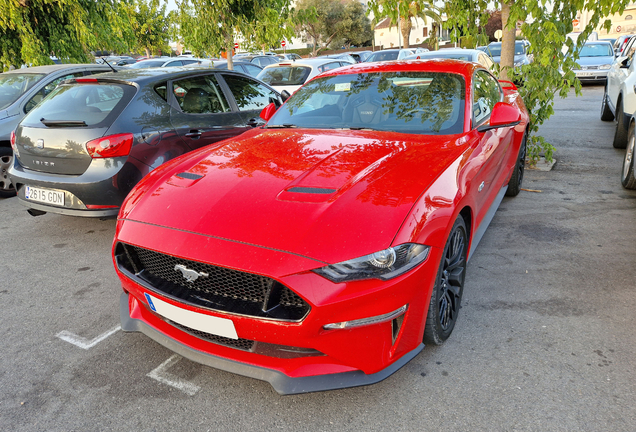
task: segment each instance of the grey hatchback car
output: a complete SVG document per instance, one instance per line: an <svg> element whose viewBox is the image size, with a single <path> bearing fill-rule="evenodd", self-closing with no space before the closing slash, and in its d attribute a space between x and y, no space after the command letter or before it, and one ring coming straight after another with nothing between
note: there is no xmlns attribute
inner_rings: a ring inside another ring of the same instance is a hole
<svg viewBox="0 0 636 432"><path fill-rule="evenodd" d="M76 216L107 217L116 215L126 195L142 177L163 163L192 150L238 135L264 123L259 117L260 111L271 102L281 106L283 101L279 93L260 81L238 72L191 68L155 68L124 71L74 79L61 84L23 119L11 139L15 157L8 174L17 190L19 200L33 216L49 212Z"/></svg>
<svg viewBox="0 0 636 432"><path fill-rule="evenodd" d="M24 116L32 109L45 97L54 90L59 83L67 79L111 71L111 68L106 65L80 64L61 64L57 65L43 66L15 70L0 73L0 198L15 196L15 190L8 177L8 168L12 165L13 155L10 144L10 136Z"/></svg>

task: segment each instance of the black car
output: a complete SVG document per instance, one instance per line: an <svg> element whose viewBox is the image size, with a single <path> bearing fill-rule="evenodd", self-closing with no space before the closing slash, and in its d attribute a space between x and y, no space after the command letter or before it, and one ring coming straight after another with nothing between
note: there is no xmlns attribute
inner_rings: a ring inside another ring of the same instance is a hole
<svg viewBox="0 0 636 432"><path fill-rule="evenodd" d="M261 72L263 68L257 64L246 61L238 61L233 61L233 66L235 71L242 72L254 77L255 77ZM214 69L226 69L228 68L226 60L220 60L218 61L212 61Z"/></svg>
<svg viewBox="0 0 636 432"><path fill-rule="evenodd" d="M237 58L237 60L253 63L263 68L271 64L277 64L282 60L276 56L268 55L244 55Z"/></svg>
<svg viewBox="0 0 636 432"><path fill-rule="evenodd" d="M73 79L63 83L23 119L11 139L15 157L8 174L16 188L20 202L34 215L50 212L77 216L106 217L115 215L129 191L144 175L165 162L192 150L238 135L264 123L259 116L261 110L271 102L280 105L283 101L278 92L261 82L238 72L208 70L200 68L158 68L126 71ZM183 174L182 182L195 181L190 174Z"/></svg>
<svg viewBox="0 0 636 432"><path fill-rule="evenodd" d="M13 157L10 142L10 136L24 116L32 109L45 97L54 90L59 83L70 78L81 77L97 73L101 73L112 70L106 65L80 64L60 64L54 65L26 68L0 73L0 198L7 198L15 195L15 189L9 180L7 172L12 163Z"/></svg>

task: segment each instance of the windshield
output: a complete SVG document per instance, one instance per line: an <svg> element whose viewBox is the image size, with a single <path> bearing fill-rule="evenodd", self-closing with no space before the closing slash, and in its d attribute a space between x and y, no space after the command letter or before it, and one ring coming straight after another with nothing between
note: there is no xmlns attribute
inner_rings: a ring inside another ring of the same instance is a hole
<svg viewBox="0 0 636 432"><path fill-rule="evenodd" d="M96 126L106 122L114 116L118 115L135 93L135 88L129 85L117 84L68 84L59 86L29 113L23 120L24 125L40 127L45 121L83 122L85 126ZM108 117L112 112L113 116Z"/></svg>
<svg viewBox="0 0 636 432"><path fill-rule="evenodd" d="M397 51L379 51L371 55L366 61L368 62L385 61L396 60L398 59L399 51L395 50Z"/></svg>
<svg viewBox="0 0 636 432"><path fill-rule="evenodd" d="M465 82L460 75L448 73L420 72L389 72L385 73L363 73L332 76L315 79L300 88L270 120L266 127L297 127L317 129L367 129L418 134L454 134L463 132L465 97Z"/></svg>
<svg viewBox="0 0 636 432"><path fill-rule="evenodd" d="M304 84L311 71L311 67L301 66L280 66L276 67L268 68L262 70L257 77L259 79L268 84L275 86L300 85Z"/></svg>
<svg viewBox="0 0 636 432"><path fill-rule="evenodd" d="M0 110L6 108L12 104L24 93L29 89L37 82L45 76L43 74L25 73L12 73L10 74L0 74Z"/></svg>
<svg viewBox="0 0 636 432"><path fill-rule="evenodd" d="M498 44L492 44L488 46L488 50L490 51L491 56L496 57L500 57L501 55L501 43L496 43ZM515 52L514 54L515 56L524 54L525 52L524 43L522 42L516 42L515 45Z"/></svg>
<svg viewBox="0 0 636 432"><path fill-rule="evenodd" d="M156 60L152 61L144 61L138 62L129 66L128 67L128 68L137 69L146 68L157 67L161 67L165 62L165 60Z"/></svg>
<svg viewBox="0 0 636 432"><path fill-rule="evenodd" d="M596 57L613 56L613 50L609 44L585 44L581 50L579 57Z"/></svg>

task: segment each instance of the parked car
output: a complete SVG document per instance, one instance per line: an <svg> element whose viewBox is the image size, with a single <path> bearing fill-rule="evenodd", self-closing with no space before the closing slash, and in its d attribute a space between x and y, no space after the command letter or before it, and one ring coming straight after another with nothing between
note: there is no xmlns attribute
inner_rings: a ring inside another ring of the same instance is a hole
<svg viewBox="0 0 636 432"><path fill-rule="evenodd" d="M630 119L628 129L628 136L625 155L624 153L623 165L621 172L621 183L624 188L629 189L636 189L636 174L634 164L636 133L635 134L636 125L635 112Z"/></svg>
<svg viewBox="0 0 636 432"><path fill-rule="evenodd" d="M615 54L616 57L623 56L623 51L624 51L626 47L628 42L632 39L634 35L628 34L630 35L622 35L617 38L614 43L613 47Z"/></svg>
<svg viewBox="0 0 636 432"><path fill-rule="evenodd" d="M8 177L8 170L13 162L13 153L11 149L10 136L24 116L31 110L44 98L55 89L58 84L66 79L110 71L109 67L105 65L89 64L62 64L56 65L33 67L26 69L18 69L6 72L0 74L0 198L15 196L15 190Z"/></svg>
<svg viewBox="0 0 636 432"><path fill-rule="evenodd" d="M201 60L196 58L179 58L163 57L165 58L152 59L148 59L139 61L133 64L128 65L127 68L132 69L140 69L162 67L175 67L180 66L195 65L201 62Z"/></svg>
<svg viewBox="0 0 636 432"><path fill-rule="evenodd" d="M467 264L504 195L518 195L523 177L528 114L514 86L500 83L480 65L448 59L444 62L400 62L359 65L328 71L302 86L278 111L272 104L262 112L268 124L218 146L210 146L170 162L151 173L131 192L121 209L112 251L115 266L123 288L120 303L123 331L139 331L192 361L270 382L279 394L299 393L370 384L385 379L418 354L426 344L441 344L451 335L460 310Z"/></svg>
<svg viewBox="0 0 636 432"><path fill-rule="evenodd" d="M533 62L533 54L529 54L529 49L530 45L528 41L521 40L519 41L515 41L514 64L514 67L519 67ZM502 42L493 42L488 45L487 50L493 61L498 64L500 63L501 51Z"/></svg>
<svg viewBox="0 0 636 432"><path fill-rule="evenodd" d="M634 60L636 53L636 43L630 42L623 56L617 57L612 64L607 74L607 78L601 105L601 120L606 121L616 120L616 127L613 142L613 148L623 149L627 146L628 131L631 115L636 109L636 95L633 88L636 84L636 75L634 72L636 66Z"/></svg>
<svg viewBox="0 0 636 432"><path fill-rule="evenodd" d="M573 71L581 82L589 82L593 83L600 82L606 82L608 73L614 60L614 55L612 45L606 41L596 41L594 42L586 42L581 49L577 62L580 68Z"/></svg>
<svg viewBox="0 0 636 432"><path fill-rule="evenodd" d="M265 84L239 72L177 68L151 68L73 79L62 84L22 120L11 139L15 157L8 176L16 187L20 202L27 207L33 216L48 212L77 216L98 217L114 216L131 188L146 174L167 161L187 152L240 134L264 123L258 116L263 107L270 103L281 104L282 100L277 92Z"/></svg>
<svg viewBox="0 0 636 432"><path fill-rule="evenodd" d="M269 55L246 55L240 57L240 60L253 63L261 67L264 67L270 65L279 63L281 60L277 56Z"/></svg>
<svg viewBox="0 0 636 432"><path fill-rule="evenodd" d="M414 54L413 50L409 49L386 49L377 51L370 55L365 61L366 62L390 61L393 60L401 60L410 55Z"/></svg>
<svg viewBox="0 0 636 432"><path fill-rule="evenodd" d="M346 60L352 64L358 63L358 61L349 53L342 53L340 54L334 54L318 56L317 58L322 58L337 59Z"/></svg>
<svg viewBox="0 0 636 432"><path fill-rule="evenodd" d="M371 51L359 51L357 52L350 52L349 54L355 59L357 63L361 63L365 61L373 52Z"/></svg>
<svg viewBox="0 0 636 432"><path fill-rule="evenodd" d="M278 64L265 67L257 77L257 78L270 85L280 92L285 91L292 93L302 86L305 82L322 73L329 70L353 64L351 61L343 59L317 58L305 59L293 62L282 62Z"/></svg>
<svg viewBox="0 0 636 432"><path fill-rule="evenodd" d="M235 71L242 72L248 75L255 77L261 72L263 68L253 63L245 61L241 61L233 60L233 66ZM216 69L227 69L228 65L227 60L212 61L212 66Z"/></svg>
<svg viewBox="0 0 636 432"><path fill-rule="evenodd" d="M289 60L293 61L298 60L302 60L302 57L299 55L295 53L288 53L284 54L277 54L277 56L281 61L285 61Z"/></svg>
<svg viewBox="0 0 636 432"><path fill-rule="evenodd" d="M474 62L480 64L490 71L492 71L494 67L494 63L487 53L481 51L476 49L468 49L455 48L451 49L446 49L434 51L424 52L405 57L404 60L427 59L454 59Z"/></svg>

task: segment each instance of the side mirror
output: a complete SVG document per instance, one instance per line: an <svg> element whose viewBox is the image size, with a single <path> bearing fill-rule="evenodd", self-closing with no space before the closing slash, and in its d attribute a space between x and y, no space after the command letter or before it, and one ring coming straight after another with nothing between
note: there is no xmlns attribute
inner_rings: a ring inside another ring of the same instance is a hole
<svg viewBox="0 0 636 432"><path fill-rule="evenodd" d="M485 124L476 128L480 132L485 132L485 131L499 128L513 126L519 124L521 120L521 113L518 108L509 104L502 102L498 102L494 107L491 113L489 124Z"/></svg>
<svg viewBox="0 0 636 432"><path fill-rule="evenodd" d="M275 104L271 103L265 107L261 112L260 114L260 118L261 118L267 122L273 115L276 112L277 108Z"/></svg>
<svg viewBox="0 0 636 432"><path fill-rule="evenodd" d="M280 94L283 101L284 102L291 96L287 90L283 90Z"/></svg>
<svg viewBox="0 0 636 432"><path fill-rule="evenodd" d="M620 66L620 68L629 68L629 57L627 56L621 56L616 59L616 60Z"/></svg>

